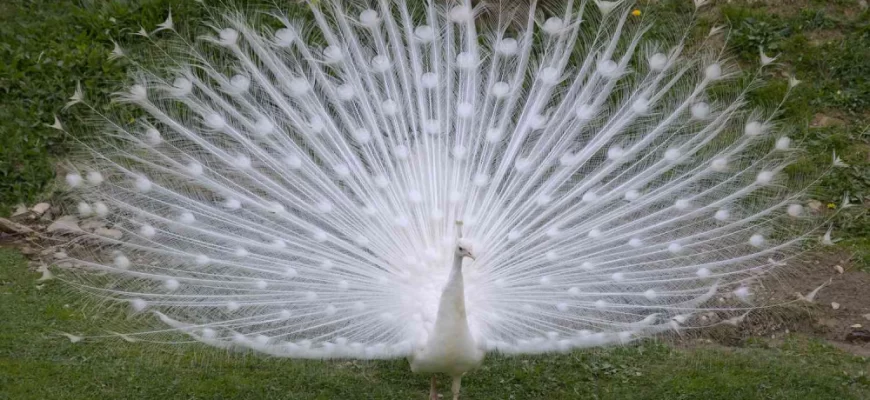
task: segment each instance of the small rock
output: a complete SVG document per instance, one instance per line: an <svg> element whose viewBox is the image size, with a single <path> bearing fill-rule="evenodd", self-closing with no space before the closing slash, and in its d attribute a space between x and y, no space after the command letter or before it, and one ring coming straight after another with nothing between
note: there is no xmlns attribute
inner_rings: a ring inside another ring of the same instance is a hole
<svg viewBox="0 0 870 400"><path fill-rule="evenodd" d="M42 202L44 203L39 203L33 206L31 209L35 214L40 215L41 215L47 211L51 206L49 203Z"/></svg>
<svg viewBox="0 0 870 400"><path fill-rule="evenodd" d="M835 265L833 268L834 270L840 274L843 274L844 272L844 271L843 267L839 265Z"/></svg>
<svg viewBox="0 0 870 400"><path fill-rule="evenodd" d="M27 213L28 210L26 206L22 204L20 204L16 206L16 208L11 215L11 217L15 217Z"/></svg>
<svg viewBox="0 0 870 400"><path fill-rule="evenodd" d="M863 329L856 329L851 332L846 336L845 340L852 342L870 342L870 331Z"/></svg>
<svg viewBox="0 0 870 400"><path fill-rule="evenodd" d="M37 252L37 250L32 247L28 246L25 246L19 249L20 253L24 255L29 255L36 254Z"/></svg>
<svg viewBox="0 0 870 400"><path fill-rule="evenodd" d="M809 208L813 210L814 211L818 211L822 208L822 204L820 201L816 200L809 200L807 204Z"/></svg>
<svg viewBox="0 0 870 400"><path fill-rule="evenodd" d="M863 318L869 320L870 320L870 313L862 315Z"/></svg>
<svg viewBox="0 0 870 400"><path fill-rule="evenodd" d="M58 252L54 253L54 258L57 259L64 259L68 257L67 253L63 252Z"/></svg>
<svg viewBox="0 0 870 400"><path fill-rule="evenodd" d="M862 328L862 325L860 324L854 324L849 327L853 328Z"/></svg>
<svg viewBox="0 0 870 400"><path fill-rule="evenodd" d="M94 231L95 234L114 239L118 240L122 238L123 233L119 230L115 229L103 228L99 228Z"/></svg>
<svg viewBox="0 0 870 400"><path fill-rule="evenodd" d="M832 309L837 310L840 308L840 304L836 302L832 302L831 305Z"/></svg>
<svg viewBox="0 0 870 400"><path fill-rule="evenodd" d="M78 221L77 217L70 215L60 217L56 220L46 228L46 231L50 233L53 232L75 232L81 230L78 225Z"/></svg>

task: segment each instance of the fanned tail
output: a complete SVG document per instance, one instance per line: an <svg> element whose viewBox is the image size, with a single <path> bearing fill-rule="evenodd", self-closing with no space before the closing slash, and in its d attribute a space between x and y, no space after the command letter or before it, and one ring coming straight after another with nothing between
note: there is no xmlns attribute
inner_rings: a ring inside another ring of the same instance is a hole
<svg viewBox="0 0 870 400"><path fill-rule="evenodd" d="M245 15L229 12L211 22L212 31L193 44L177 38L182 54L169 57L160 73L142 69L117 100L137 106L146 115L131 125L108 121L106 144L92 149L90 163L77 164L65 181L80 192L79 215L113 223L120 236L96 236L103 244L94 256L76 255L78 264L118 278L109 285L86 281L84 286L98 295L128 303L133 312L153 312L166 328L124 335L135 340L176 331L217 347L243 347L279 356L380 358L405 356L431 332L456 240L452 222L462 220L478 257L465 275L468 321L475 338L488 349L520 354L623 342L657 332L693 325L693 316L704 310L745 311L754 278L789 258L805 237L782 234L781 224L809 229L800 201L804 191L782 171L795 157L789 137L776 134L775 124L757 112L745 113L746 91L718 97L713 92L736 77L734 67L715 50L686 55L685 35L664 46L657 27L618 2L568 2L562 7L525 8L506 2L474 6L468 0L450 5L381 0L362 7L312 0L308 11L316 29L277 14L280 29L269 29L261 16L255 28ZM710 301L723 292L736 300L723 303ZM158 30L175 31L171 18ZM85 101L78 89L71 105Z"/></svg>

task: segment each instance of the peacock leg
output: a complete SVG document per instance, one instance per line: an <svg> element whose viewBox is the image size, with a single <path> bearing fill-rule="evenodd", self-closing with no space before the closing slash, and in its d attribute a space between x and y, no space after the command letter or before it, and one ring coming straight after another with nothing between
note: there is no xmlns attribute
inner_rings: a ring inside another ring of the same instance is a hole
<svg viewBox="0 0 870 400"><path fill-rule="evenodd" d="M453 400L458 400L459 396L461 381L462 376L460 375L453 378L452 386Z"/></svg>
<svg viewBox="0 0 870 400"><path fill-rule="evenodd" d="M438 397L436 383L436 376L433 374L431 378L430 390L430 394L429 395L430 400L438 400Z"/></svg>

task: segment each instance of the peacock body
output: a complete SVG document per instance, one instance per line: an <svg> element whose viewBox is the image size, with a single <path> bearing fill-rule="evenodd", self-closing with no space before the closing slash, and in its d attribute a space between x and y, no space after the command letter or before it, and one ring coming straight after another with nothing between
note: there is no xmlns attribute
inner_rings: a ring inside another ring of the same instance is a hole
<svg viewBox="0 0 870 400"><path fill-rule="evenodd" d="M110 273L111 285L82 284L99 296L128 303L133 312L152 312L163 325L151 331L127 333L124 337L145 340L179 332L206 344L296 358L409 358L414 371L447 373L456 379L482 362L485 353L527 354L624 343L659 332L697 327L703 312L741 313L750 307L753 280L790 257L805 236L779 234L778 225L802 221L801 193L781 171L795 157L789 137L776 133L770 118L744 109L746 90L723 99L710 92L736 74L710 38L688 55L684 31L647 38L655 24L619 1L570 1L558 6L537 7L511 2L484 4L378 0L366 5L329 1L310 1L310 21L300 22L278 14L249 16L227 11L211 21L209 34L192 44L179 35L160 72L141 68L117 100L137 106L145 116L132 125L107 121L105 143L91 144L89 160L75 163L65 180L82 198L77 209L82 216L113 221L121 237L93 236L101 243L76 259L80 266ZM171 17L152 35L174 35ZM71 103L84 101L79 91ZM273 30L264 20L281 24Z"/></svg>

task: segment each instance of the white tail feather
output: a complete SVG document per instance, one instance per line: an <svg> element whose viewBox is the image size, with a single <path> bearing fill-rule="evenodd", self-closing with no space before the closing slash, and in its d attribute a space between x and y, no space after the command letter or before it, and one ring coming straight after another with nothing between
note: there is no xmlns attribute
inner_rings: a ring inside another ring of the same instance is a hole
<svg viewBox="0 0 870 400"><path fill-rule="evenodd" d="M250 24L232 12L212 22L215 31L185 49L165 75L141 70L130 89L117 94L117 100L137 105L147 116L135 126L109 124L111 143L93 151L93 163L79 165L65 180L82 194L81 212L114 222L122 238L99 237L106 254L78 261L122 279L97 294L129 303L134 312L152 310L169 329L123 334L125 341L174 330L213 346L248 348L278 356L386 358L407 355L431 333L456 243L453 221L460 220L478 258L464 273L468 325L476 341L489 350L526 354L616 343L694 324L691 316L703 310L745 310L745 303L710 305L715 294L734 292L743 302L751 295L747 283L793 253L804 237L783 237L776 228L784 221L802 222L801 193L782 172L794 156L788 137L774 135L775 125L757 113L744 113L745 91L728 98L716 98L709 90L736 75L733 66L715 53L686 54L683 41L663 47L649 39L649 22L633 17L624 3L603 1L572 3L553 14L498 5L472 9L469 1L445 8L439 1L412 8L403 1L380 0L372 10L326 1L310 3L314 29L279 16L284 27L275 31ZM151 34L173 34L172 15ZM69 105L85 101L79 86ZM112 58L125 55L117 43Z"/></svg>

